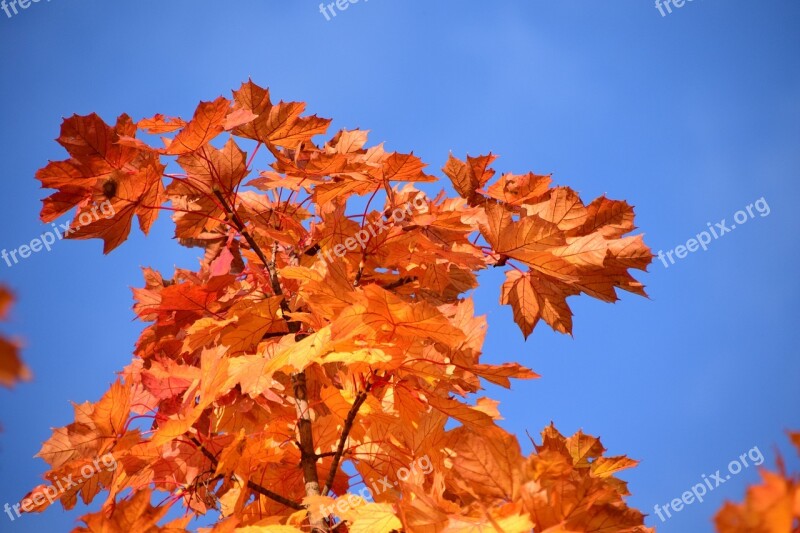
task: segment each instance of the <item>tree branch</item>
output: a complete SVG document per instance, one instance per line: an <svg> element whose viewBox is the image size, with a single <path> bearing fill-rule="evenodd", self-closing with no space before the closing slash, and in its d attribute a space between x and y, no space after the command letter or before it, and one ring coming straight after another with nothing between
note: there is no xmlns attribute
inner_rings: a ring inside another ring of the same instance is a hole
<svg viewBox="0 0 800 533"><path fill-rule="evenodd" d="M321 453L315 455L318 459L335 456L337 452L325 452Z"/></svg>
<svg viewBox="0 0 800 533"><path fill-rule="evenodd" d="M247 229L239 216L225 198L219 189L215 187L214 193L228 214L235 227L248 243L267 269L269 275L271 287L275 296L283 296L282 288L276 271L274 257L271 261L267 259L264 253L254 239ZM284 313L289 312L288 304L284 298L281 303L281 307ZM290 322L290 331L295 332L299 329L299 323L296 329L292 330L292 323Z"/></svg>
<svg viewBox="0 0 800 533"><path fill-rule="evenodd" d="M508 256L502 255L501 254L500 259L499 259L491 266L496 267L501 267L506 265L508 260Z"/></svg>
<svg viewBox="0 0 800 533"><path fill-rule="evenodd" d="M269 263L263 252L253 238L249 233L238 215L228 203L218 188L214 187L213 192L222 205L237 229L246 240L253 250L261 260L265 266L269 268ZM282 294L282 291L275 294L277 295Z"/></svg>
<svg viewBox="0 0 800 533"><path fill-rule="evenodd" d="M306 377L302 371L291 376L296 401L297 423L298 434L300 441L301 462L300 466L303 471L305 486L305 492L307 496L315 496L320 494L319 478L316 467L318 459L316 455L311 420L308 403ZM265 266L268 272L273 293L277 296L281 296L281 309L284 314L284 319L287 323L290 333L299 333L301 326L300 322L289 321L287 314L291 311L282 289L276 268L277 242L273 244L272 257L269 261L261 249L247 230L241 219L232 207L227 202L221 192L215 188L214 193L222 204L239 233L243 236ZM315 518L309 513L309 520L313 533L328 531L328 526L323 518Z"/></svg>
<svg viewBox="0 0 800 533"><path fill-rule="evenodd" d="M313 438L312 425L308 404L306 376L305 372L300 372L292 375L292 380L296 402L296 409L298 421L297 426L301 456L301 464L305 485L305 492L307 496L317 496L321 494L317 469L318 458L315 452L315 447ZM313 532L326 532L328 528L324 518L315 518L309 512L309 520Z"/></svg>
<svg viewBox="0 0 800 533"><path fill-rule="evenodd" d="M327 495L332 486L341 461L346 443L348 439L359 410L367 398L370 387L368 384L366 389L358 394L355 401L346 418L342 434L324 487L322 491L322 495Z"/></svg>
<svg viewBox="0 0 800 533"><path fill-rule="evenodd" d="M249 489L287 507L297 510L303 510L304 506L281 495L273 492L251 481L248 481L247 486ZM191 441L203 454L212 464L216 470L218 464L218 459L209 450L204 447L202 443L194 437L191 437Z"/></svg>
<svg viewBox="0 0 800 533"><path fill-rule="evenodd" d="M409 283L416 281L418 279L415 277L401 277L400 279L385 286L382 287L387 290L391 290L402 286Z"/></svg>

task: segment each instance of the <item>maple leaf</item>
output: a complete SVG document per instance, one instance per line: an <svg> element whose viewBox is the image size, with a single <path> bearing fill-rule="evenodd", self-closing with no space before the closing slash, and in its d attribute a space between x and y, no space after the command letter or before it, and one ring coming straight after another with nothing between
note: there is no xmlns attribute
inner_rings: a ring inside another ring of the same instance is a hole
<svg viewBox="0 0 800 533"><path fill-rule="evenodd" d="M761 468L762 483L748 488L745 499L741 504L726 502L714 517L716 529L719 533L764 533L795 532L800 526L800 476L795 475L791 476L786 473L783 461L779 456L777 473ZM800 433L789 433L790 440L798 449L798 455L800 455Z"/></svg>
<svg viewBox="0 0 800 533"><path fill-rule="evenodd" d="M646 295L642 285L627 272L628 267L645 271L653 256L640 236L622 237L632 229L632 212L624 202L617 203L601 198L585 208L575 193L568 188L555 188L533 198L516 202L526 210L514 221L514 205L488 203L485 208L487 217L480 230L502 262L512 258L530 267L527 273L517 270L507 272L501 295L501 304L512 306L515 320L527 339L540 319L544 319L555 331L572 334L572 313L565 298L583 293L608 302L617 301L616 287L641 295Z"/></svg>
<svg viewBox="0 0 800 533"><path fill-rule="evenodd" d="M506 280L502 287L501 304L511 305L514 313L514 318L526 338L530 335L541 317L555 330L564 333L569 333L572 329L572 313L566 301L566 297L578 294L578 290L566 290L550 280L537 278L530 273L522 273L518 271L507 271Z"/></svg>
<svg viewBox="0 0 800 533"><path fill-rule="evenodd" d="M176 179L166 188L165 194L179 210L173 217L176 224L176 236L180 238L195 238L203 233L217 229L225 217L225 212L215 195L218 190L226 202L234 201L234 192L247 174L245 154L231 138L221 150L208 145L203 146L192 152L180 156L176 160L186 173L186 178Z"/></svg>
<svg viewBox="0 0 800 533"><path fill-rule="evenodd" d="M64 120L58 141L72 157L68 160L50 163L35 174L43 188L59 189L44 201L40 215L42 222L50 222L75 207L79 207L67 238L86 238L99 237L104 240L104 253L108 253L126 239L130 231L132 216L138 215L140 228L146 235L154 221L163 198L163 185L161 178L164 167L153 152L119 144L120 138L134 136L137 128L128 115L121 115L112 129L96 113L86 116L74 116ZM105 203L110 204L113 216L99 217L96 209Z"/></svg>
<svg viewBox="0 0 800 533"><path fill-rule="evenodd" d="M193 117L171 141L165 152L171 155L181 155L193 152L205 146L218 135L224 131L224 125L230 106L230 102L222 96L211 102L201 102L198 106Z"/></svg>
<svg viewBox="0 0 800 533"><path fill-rule="evenodd" d="M509 205L518 206L528 201L543 197L550 190L551 177L529 173L524 175L505 174L493 184L485 190L485 194ZM477 192L484 192L482 189Z"/></svg>
<svg viewBox="0 0 800 533"><path fill-rule="evenodd" d="M463 197L469 201L470 205L474 205L480 197L476 191L481 188L494 176L494 171L488 166L498 157L492 154L476 157L467 157L466 163L452 156L451 154L443 171L450 179L458 193Z"/></svg>
<svg viewBox="0 0 800 533"><path fill-rule="evenodd" d="M31 376L30 372L22 362L19 356L19 344L0 335L0 385L10 387L19 380L28 380ZM9 309L13 300L13 296L9 290L4 286L0 286L0 320L6 320Z"/></svg>
<svg viewBox="0 0 800 533"><path fill-rule="evenodd" d="M451 445L447 448L452 449L453 474L468 484L473 494L477 497L512 501L518 498L521 485L521 469L522 457L519 445L513 436L493 427L479 434L462 427L450 432Z"/></svg>
<svg viewBox="0 0 800 533"><path fill-rule="evenodd" d="M308 142L314 135L325 133L331 120L319 118L315 116L307 117L300 117L305 108L305 104L296 102L272 104L270 100L269 91L260 87L249 81L233 93L236 108L249 111L255 116L253 120L236 128L234 133L243 137L257 140L265 144L277 147L293 148L304 142Z"/></svg>
<svg viewBox="0 0 800 533"><path fill-rule="evenodd" d="M602 456L604 449L598 439L579 432L571 437L565 439L552 424L542 432L542 444L536 446L536 453L528 458L525 469L522 500L534 522L536 530L552 531L617 531L625 533L641 533L655 531L644 527L642 513L627 507L622 499L627 493L624 482L614 477L611 472L602 471L610 465ZM620 469L632 466L636 463L622 457L610 458Z"/></svg>
<svg viewBox="0 0 800 533"><path fill-rule="evenodd" d="M113 507L81 517L81 521L85 523L86 527L79 527L75 531L79 533L92 533L98 531L145 531L155 533L168 533L172 531L183 530L188 524L189 518L178 519L171 524L162 528L157 526L158 521L163 517L168 508L152 506L150 502L151 490L143 490L133 494L129 499L123 500Z"/></svg>
<svg viewBox="0 0 800 533"><path fill-rule="evenodd" d="M792 443L796 447L798 451L798 455L800 455L800 432L791 432L789 435Z"/></svg>
<svg viewBox="0 0 800 533"><path fill-rule="evenodd" d="M178 118L174 118L166 117L161 114L156 114L154 117L140 120L137 124L138 128L145 131L150 134L169 133L185 127L186 123L182 120Z"/></svg>

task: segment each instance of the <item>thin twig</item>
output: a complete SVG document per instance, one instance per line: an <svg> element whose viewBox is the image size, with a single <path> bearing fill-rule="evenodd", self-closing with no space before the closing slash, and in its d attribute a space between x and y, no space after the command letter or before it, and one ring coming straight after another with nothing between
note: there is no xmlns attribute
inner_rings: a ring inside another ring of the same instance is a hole
<svg viewBox="0 0 800 533"><path fill-rule="evenodd" d="M281 495L273 492L251 481L248 481L247 486L252 491L262 495L290 508L297 510L303 510L304 506ZM217 458L207 449L195 437L191 437L191 441L203 454L211 462L215 469L217 468L218 462Z"/></svg>
<svg viewBox="0 0 800 533"><path fill-rule="evenodd" d="M387 290L391 290L402 286L409 283L416 281L418 279L415 277L401 277L400 279L385 286L382 287Z"/></svg>
<svg viewBox="0 0 800 533"><path fill-rule="evenodd" d="M269 262L261 249L249 233L238 215L228 203L219 189L215 187L214 192L216 196L222 204L236 228L245 239L265 266L269 267ZM282 290L280 293L276 292L276 295L282 295Z"/></svg>
<svg viewBox="0 0 800 533"><path fill-rule="evenodd" d="M272 260L268 260L264 253L247 229L241 219L232 207L228 203L219 189L215 187L214 192L228 214L232 222L241 235L242 235L267 269L269 276L271 285L274 295L283 297L283 291L277 273L275 259L277 242L273 248L273 256ZM288 325L291 333L297 333L300 327L300 323L292 322L287 320ZM286 319L286 314L291 311L285 298L281 298L281 308Z"/></svg>
<svg viewBox="0 0 800 533"><path fill-rule="evenodd" d="M321 494L326 496L332 486L342 458L347 440L351 431L359 410L367 398L370 387L369 384L366 389L358 394L353 405L350 410L346 419L341 437L327 478Z"/></svg>

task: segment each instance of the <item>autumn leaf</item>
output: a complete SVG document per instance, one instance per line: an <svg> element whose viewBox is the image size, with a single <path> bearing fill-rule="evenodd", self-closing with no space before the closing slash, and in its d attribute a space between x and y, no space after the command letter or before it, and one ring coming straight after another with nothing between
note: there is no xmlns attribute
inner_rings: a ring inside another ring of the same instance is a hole
<svg viewBox="0 0 800 533"><path fill-rule="evenodd" d="M179 118L167 117L161 114L157 114L151 118L140 120L137 124L138 129L145 131L150 134L155 134L170 133L184 127L187 124Z"/></svg>
<svg viewBox="0 0 800 533"><path fill-rule="evenodd" d="M542 444L536 446L536 452L527 459L523 477L523 504L534 520L535 530L551 531L616 531L628 533L642 533L655 531L643 525L644 516L639 512L626 506L623 498L627 495L626 484L606 470L612 463L622 468L636 464L624 457L603 458L604 449L599 439L579 432L566 439L552 424L542 432Z"/></svg>
<svg viewBox="0 0 800 533"><path fill-rule="evenodd" d="M559 187L523 200L513 200L513 204L487 203L485 209L487 217L480 230L497 256L497 262L503 264L510 258L528 266L528 271L516 270L507 271L501 295L501 304L512 306L515 320L527 339L541 318L560 333L572 334L572 313L566 298L584 293L604 301L613 302L617 300L616 288L646 296L642 285L626 271L630 268L646 270L653 257L640 236L623 237L625 233L633 230L633 211L623 202L615 202L602 198L585 207L575 192L567 188Z"/></svg>
<svg viewBox="0 0 800 533"><path fill-rule="evenodd" d="M348 530L352 533L390 533L402 528L402 522L397 518L391 505L380 503L368 503L356 508L350 515Z"/></svg>
<svg viewBox="0 0 800 533"><path fill-rule="evenodd" d="M161 178L164 167L159 162L156 153L118 143L121 137L134 137L137 128L128 115L121 115L113 128L105 124L99 116L94 114L86 116L74 116L64 120L58 141L68 152L71 158L64 161L52 162L37 172L36 177L44 188L59 190L44 200L40 216L43 222L50 222L77 206L77 211L67 238L102 238L105 242L104 253L109 253L128 237L133 216L138 215L140 228L146 235L154 221L163 198L163 185ZM110 211L112 216L100 216L99 207L103 215Z"/></svg>
<svg viewBox="0 0 800 533"><path fill-rule="evenodd" d="M129 499L123 500L108 513L102 511L84 516L80 519L87 526L75 528L75 532L86 533L98 531L147 531L167 533L171 528L157 528L157 522L166 514L167 508L153 507L150 502L151 490L144 490L134 493ZM188 523L188 517L179 521L183 529Z"/></svg>
<svg viewBox="0 0 800 533"><path fill-rule="evenodd" d="M531 274L512 270L506 273L506 282L503 284L500 303L512 306L515 321L519 326L526 338L530 335L540 319L544 319L553 329L562 333L569 333L572 329L572 313L566 301L566 297L578 294L577 290L570 291L558 286L555 282L545 279L539 279Z"/></svg>
<svg viewBox="0 0 800 533"><path fill-rule="evenodd" d="M166 150L166 154L177 155L187 154L197 150L207 144L224 130L223 124L228 113L230 102L222 96L211 102L201 102L198 106L193 117L175 137L170 143Z"/></svg>
<svg viewBox="0 0 800 533"><path fill-rule="evenodd" d="M239 90L234 91L235 108L247 110L255 116L253 120L236 128L233 133L241 136L279 147L293 148L299 144L308 141L315 135L325 133L331 121L327 119L322 119L315 116L305 117L300 116L305 109L305 104L296 102L272 104L270 100L269 91L258 86L251 81L242 85Z"/></svg>
<svg viewBox="0 0 800 533"><path fill-rule="evenodd" d="M304 530L292 526L276 524L277 525L257 526L249 526L235 529L236 533L302 533Z"/></svg>
<svg viewBox="0 0 800 533"><path fill-rule="evenodd" d="M488 166L498 157L492 154L476 157L467 157L466 163L460 160L451 154L443 171L450 180L458 193L464 198L468 200L471 205L476 204L480 196L475 192L484 186L494 175L494 171Z"/></svg>
<svg viewBox="0 0 800 533"><path fill-rule="evenodd" d="M791 431L790 436L791 441L798 451L798 455L800 455L800 432L792 432Z"/></svg>
<svg viewBox="0 0 800 533"><path fill-rule="evenodd" d="M19 346L17 342L8 339L0 335L0 385L10 387L18 381L23 380L28 380L31 376L30 372L22 362L19 356ZM13 298L11 293L5 286L0 286L0 320L6 320Z"/></svg>
<svg viewBox="0 0 800 533"><path fill-rule="evenodd" d="M518 499L522 481L521 474L522 457L519 445L514 437L496 428L490 428L478 434L463 427L451 432L449 436L451 444L448 448L452 450L451 460L453 464L452 471L456 479L468 484L472 493L479 497L512 501Z"/></svg>
<svg viewBox="0 0 800 533"><path fill-rule="evenodd" d="M762 482L747 489L745 500L741 503L726 502L714 517L716 529L719 533L748 533L755 532L764 533L795 532L800 521L800 476L786 474L782 458L778 458L778 472L769 471L765 469L760 470ZM800 433L789 433L790 440L797 448L800 456Z"/></svg>

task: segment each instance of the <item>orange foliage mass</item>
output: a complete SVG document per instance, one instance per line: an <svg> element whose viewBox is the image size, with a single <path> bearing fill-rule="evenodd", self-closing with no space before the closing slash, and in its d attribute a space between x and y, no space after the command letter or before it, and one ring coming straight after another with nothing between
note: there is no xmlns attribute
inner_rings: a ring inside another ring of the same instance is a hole
<svg viewBox="0 0 800 533"><path fill-rule="evenodd" d="M101 238L106 254L128 239L134 215L146 234L162 210L170 211L179 243L206 251L197 271L179 269L169 278L145 268L145 287L134 290L135 314L147 324L135 348L133 361L99 402L75 406L75 423L56 430L39 454L51 467L46 477L50 483L75 473L97 457L111 453L119 467L58 495L65 509L107 492L101 511L84 516L85 531L185 531L187 519L157 527L167 507L180 502L194 514L219 513L215 531L479 532L644 532L643 514L626 506L627 486L614 475L636 463L624 457L606 457L598 439L579 433L567 439L548 426L532 455L525 457L515 437L498 427L498 402L473 396L483 390L481 379L509 388L511 380L539 377L516 362L493 366L480 361L487 324L465 294L478 286L477 272L490 267L507 268L501 296L526 338L541 320L560 332L571 333L573 319L566 298L583 293L613 303L617 289L645 295L629 269L644 270L653 256L635 231L633 209L627 203L602 197L585 204L571 188L552 186L549 176L504 174L494 181L493 156L450 158L443 171L459 195L430 197L415 185L438 180L418 157L367 145L367 132L343 130L316 144L314 137L325 134L331 120L305 115L303 102L273 103L268 91L248 81L229 98L201 103L190 121L158 115L138 122L123 114L112 127L95 115L68 117L58 140L70 159L50 163L36 174L44 187L57 190L45 200L41 215L46 222L76 207L76 217L104 200L112 203L116 215L81 227L67 238ZM358 480L388 485L368 502L360 498ZM269 157L269 168L251 177L256 155ZM430 461L431 472L405 471L423 456ZM150 146L138 133L165 135L162 146ZM155 507L151 491L168 495ZM350 463L357 477L347 476L342 463Z"/></svg>

